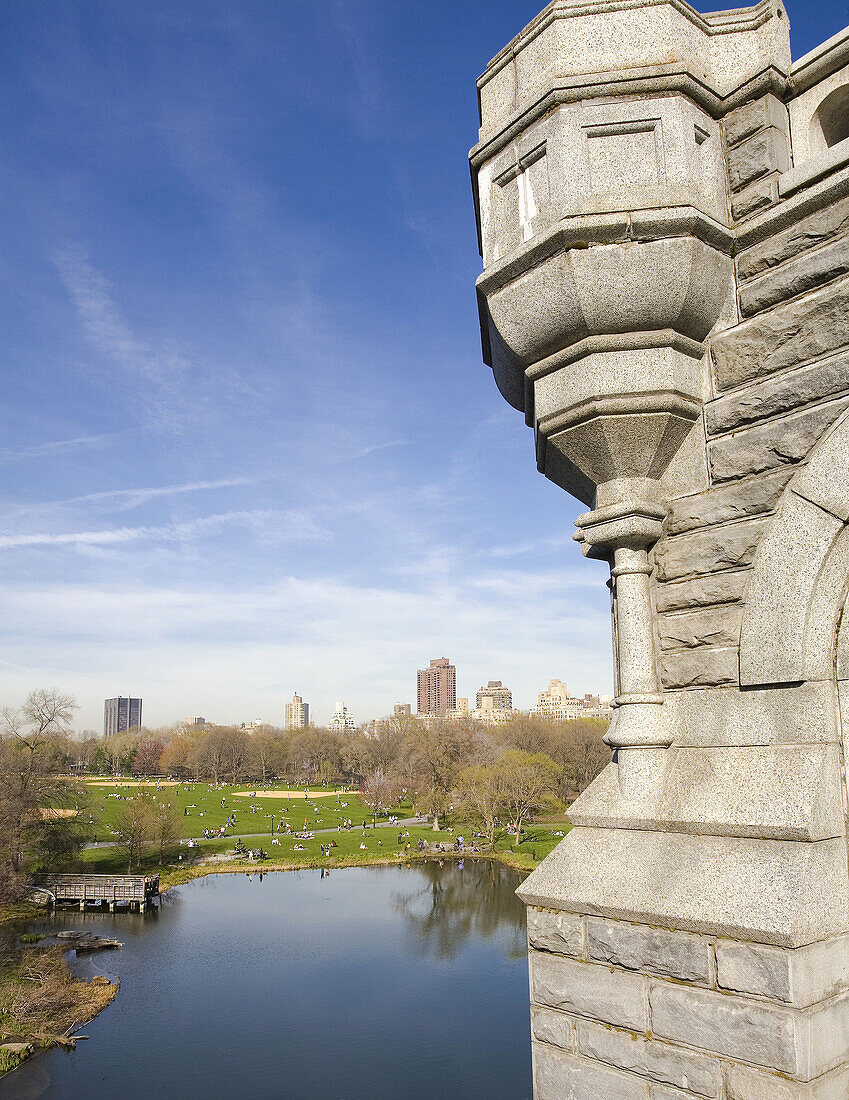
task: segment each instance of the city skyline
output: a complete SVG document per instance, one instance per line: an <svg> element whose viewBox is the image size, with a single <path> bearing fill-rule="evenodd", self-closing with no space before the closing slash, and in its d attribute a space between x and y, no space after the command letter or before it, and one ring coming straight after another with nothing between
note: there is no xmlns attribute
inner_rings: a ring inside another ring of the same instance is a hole
<svg viewBox="0 0 849 1100"><path fill-rule="evenodd" d="M318 720L315 708L296 691L292 697L271 712L271 717L247 719L242 715L225 718L214 716L210 718L194 716L178 718L168 717L163 721L147 722L145 729L181 725L186 728L207 724L251 728L264 725L286 729L299 729L311 726L334 728L334 720L340 713L340 707L349 720L353 710L337 700L332 707L322 702L319 706L319 713L329 712L325 720ZM567 684L559 679L548 679L548 689L535 692L533 698L521 705L513 701L511 689L503 682L489 679L473 694L476 707L480 711L482 696L488 696L498 700L488 705L522 713L538 713L543 716L564 717L567 713L554 710L550 712L540 705L556 684L559 692L558 703L564 697L581 707L591 698L612 700L612 692L587 692L572 697L567 688ZM345 724L345 728L354 728L393 717L398 718L419 716L411 703L396 700L372 713L358 716L354 725ZM456 688L456 667L452 665L455 675L455 701L459 709L462 702L470 714L476 709L468 705L471 696L461 696ZM75 726L78 730L91 730L82 723L76 721ZM132 702L139 704L139 711L142 700L133 698ZM127 697L117 697L125 702ZM106 700L106 705L116 700Z"/></svg>

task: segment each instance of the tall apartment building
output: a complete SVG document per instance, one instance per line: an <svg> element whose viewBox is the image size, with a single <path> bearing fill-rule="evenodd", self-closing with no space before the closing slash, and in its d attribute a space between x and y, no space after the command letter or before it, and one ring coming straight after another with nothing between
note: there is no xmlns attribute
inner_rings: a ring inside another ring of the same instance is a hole
<svg viewBox="0 0 849 1100"><path fill-rule="evenodd" d="M310 723L309 704L305 702L296 692L290 703L286 703L285 708L285 726L286 730L301 729L308 727Z"/></svg>
<svg viewBox="0 0 849 1100"><path fill-rule="evenodd" d="M502 681L489 681L485 687L481 687L476 694L476 706L479 711L490 708L484 703L485 698L491 700L491 709L512 709L512 693L510 689L502 685Z"/></svg>
<svg viewBox="0 0 849 1100"><path fill-rule="evenodd" d="M417 711L419 715L445 716L448 712L456 708L456 669L447 658L431 659L429 668L417 672Z"/></svg>
<svg viewBox="0 0 849 1100"><path fill-rule="evenodd" d="M141 725L142 719L142 698L118 697L105 700L104 711L104 736L110 736Z"/></svg>

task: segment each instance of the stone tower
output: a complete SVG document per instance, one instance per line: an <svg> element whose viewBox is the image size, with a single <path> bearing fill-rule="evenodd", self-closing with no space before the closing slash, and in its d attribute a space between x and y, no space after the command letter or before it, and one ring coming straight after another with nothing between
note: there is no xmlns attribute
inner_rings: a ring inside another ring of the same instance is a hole
<svg viewBox="0 0 849 1100"><path fill-rule="evenodd" d="M610 564L616 701L609 737L613 761L571 808L572 832L520 888L528 909L536 1100L845 1100L849 1095L849 885L843 721L849 721L849 630L843 615L849 583L849 30L792 63L787 16L779 0L703 16L682 0L555 0L489 64L478 84L482 130L471 155L484 271L477 283L484 353L501 392L533 429L539 470L586 505L575 536L584 554Z"/></svg>

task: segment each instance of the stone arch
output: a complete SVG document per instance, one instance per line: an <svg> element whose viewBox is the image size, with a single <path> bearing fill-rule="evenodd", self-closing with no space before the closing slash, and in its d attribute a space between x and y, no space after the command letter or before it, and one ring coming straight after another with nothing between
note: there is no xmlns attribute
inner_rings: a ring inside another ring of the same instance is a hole
<svg viewBox="0 0 849 1100"><path fill-rule="evenodd" d="M849 137L849 86L844 85L837 88L824 98L817 108L811 120L809 135L810 151L815 156L824 153L835 145Z"/></svg>
<svg viewBox="0 0 849 1100"><path fill-rule="evenodd" d="M835 638L849 583L849 409L831 427L812 450L808 464L793 476L770 528L758 548L746 594L741 632L739 677L741 687L755 687L833 679L835 672Z"/></svg>

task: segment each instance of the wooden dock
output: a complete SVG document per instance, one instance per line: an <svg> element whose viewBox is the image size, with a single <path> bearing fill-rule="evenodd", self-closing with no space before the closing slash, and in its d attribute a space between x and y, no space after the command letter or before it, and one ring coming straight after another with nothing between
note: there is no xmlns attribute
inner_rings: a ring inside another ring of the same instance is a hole
<svg viewBox="0 0 849 1100"><path fill-rule="evenodd" d="M76 903L82 911L89 905L97 905L113 911L118 906L140 911L152 904L159 895L159 876L92 874L60 874L45 873L32 876L32 885L53 894L53 904Z"/></svg>

